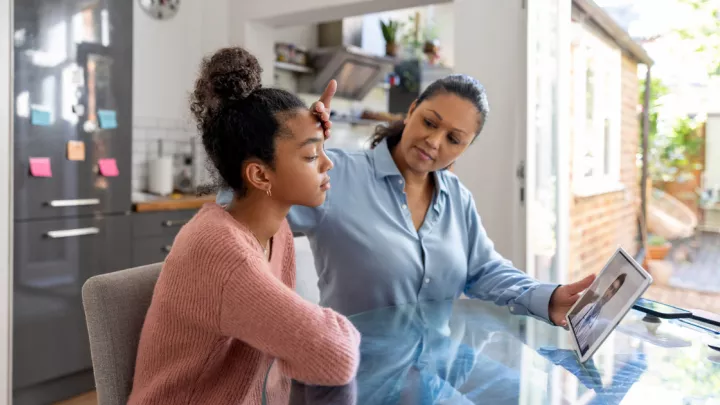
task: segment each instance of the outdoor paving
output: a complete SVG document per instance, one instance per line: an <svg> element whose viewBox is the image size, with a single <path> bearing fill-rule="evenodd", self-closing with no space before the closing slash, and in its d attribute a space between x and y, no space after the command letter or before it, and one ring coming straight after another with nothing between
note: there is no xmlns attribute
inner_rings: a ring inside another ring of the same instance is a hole
<svg viewBox="0 0 720 405"><path fill-rule="evenodd" d="M673 274L669 283L671 287L693 290L699 292L720 293L720 234L709 232L700 232L690 240L679 244L675 244L668 259L673 262ZM716 298L720 301L720 294Z"/></svg>
<svg viewBox="0 0 720 405"><path fill-rule="evenodd" d="M670 286L652 285L644 296L650 299L688 309L700 309L720 314L720 294L716 293L702 292L681 288L675 288Z"/></svg>
<svg viewBox="0 0 720 405"><path fill-rule="evenodd" d="M675 244L667 259L673 263L673 272L668 285L654 283L649 289L645 296L651 299L689 309L700 309L720 314L720 234L705 232L700 232L690 240Z"/></svg>

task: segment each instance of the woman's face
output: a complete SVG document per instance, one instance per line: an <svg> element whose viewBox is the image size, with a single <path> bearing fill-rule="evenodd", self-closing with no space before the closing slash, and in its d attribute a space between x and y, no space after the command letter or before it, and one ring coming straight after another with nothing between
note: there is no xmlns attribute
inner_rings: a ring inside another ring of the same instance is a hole
<svg viewBox="0 0 720 405"><path fill-rule="evenodd" d="M276 138L275 169L270 172L271 193L273 198L288 204L314 207L322 204L325 200L326 192L330 187L330 178L327 172L334 166L324 151L324 143L323 130L309 110L299 110L284 122L284 130L290 132L293 136L283 136Z"/></svg>
<svg viewBox="0 0 720 405"><path fill-rule="evenodd" d="M606 302L613 298L615 295L619 290L623 283L619 280L615 280L611 285L606 291L603 297L603 298Z"/></svg>
<svg viewBox="0 0 720 405"><path fill-rule="evenodd" d="M476 107L469 101L450 93L440 93L426 100L419 104L413 103L405 120L405 127L400 141L393 151L393 155L399 167L408 169L414 172L422 174L447 168L468 148L479 130L482 118Z"/></svg>

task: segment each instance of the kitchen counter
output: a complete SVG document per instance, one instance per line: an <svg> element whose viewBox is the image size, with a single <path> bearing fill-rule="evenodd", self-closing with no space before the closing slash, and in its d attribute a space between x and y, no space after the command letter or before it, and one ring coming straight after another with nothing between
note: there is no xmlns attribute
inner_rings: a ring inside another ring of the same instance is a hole
<svg viewBox="0 0 720 405"><path fill-rule="evenodd" d="M189 195L175 194L167 197L157 196L149 194L136 192L132 194L132 198L134 211L139 212L173 211L182 210L193 210L201 208L206 202L215 202L215 196L213 195L198 197L194 195Z"/></svg>

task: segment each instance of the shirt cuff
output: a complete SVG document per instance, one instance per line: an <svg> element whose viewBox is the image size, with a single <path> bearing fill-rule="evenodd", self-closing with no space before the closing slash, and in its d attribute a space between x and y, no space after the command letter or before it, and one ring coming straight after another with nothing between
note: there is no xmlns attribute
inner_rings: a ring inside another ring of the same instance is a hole
<svg viewBox="0 0 720 405"><path fill-rule="evenodd" d="M530 313L536 317L553 324L549 316L549 306L552 295L559 286L559 284L544 283L538 285L531 293L528 309Z"/></svg>

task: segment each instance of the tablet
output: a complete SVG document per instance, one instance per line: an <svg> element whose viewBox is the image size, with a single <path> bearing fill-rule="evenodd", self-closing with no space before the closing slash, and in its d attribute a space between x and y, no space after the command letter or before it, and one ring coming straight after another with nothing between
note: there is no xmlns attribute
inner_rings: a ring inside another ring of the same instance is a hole
<svg viewBox="0 0 720 405"><path fill-rule="evenodd" d="M582 363L589 360L636 302L652 283L652 278L623 248L618 248L608 261L595 280L570 310L566 316L566 320L571 333L575 350Z"/></svg>

